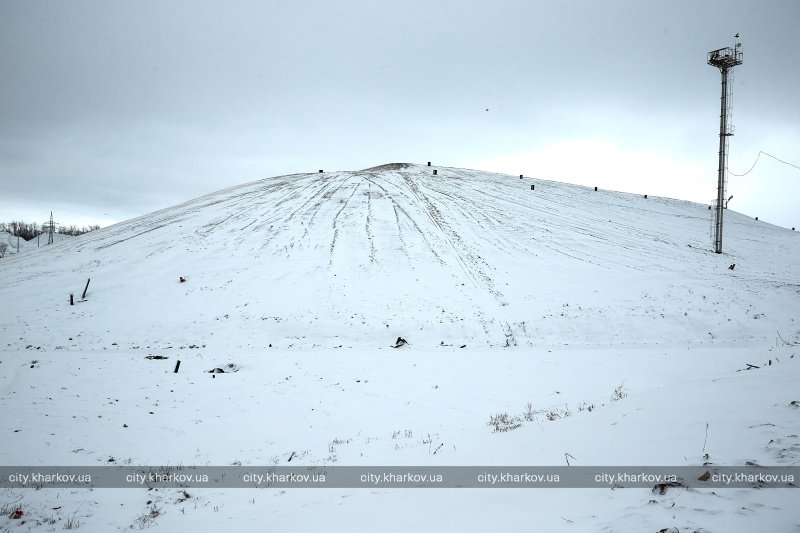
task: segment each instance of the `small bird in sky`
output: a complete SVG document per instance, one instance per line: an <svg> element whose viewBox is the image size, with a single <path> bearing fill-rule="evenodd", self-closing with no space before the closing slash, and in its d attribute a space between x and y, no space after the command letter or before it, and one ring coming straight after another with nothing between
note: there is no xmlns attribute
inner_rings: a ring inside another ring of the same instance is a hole
<svg viewBox="0 0 800 533"><path fill-rule="evenodd" d="M739 38L739 33L738 33L734 36L737 38Z"/></svg>
<svg viewBox="0 0 800 533"><path fill-rule="evenodd" d="M489 110L489 108L486 108L485 111L488 112Z"/></svg>

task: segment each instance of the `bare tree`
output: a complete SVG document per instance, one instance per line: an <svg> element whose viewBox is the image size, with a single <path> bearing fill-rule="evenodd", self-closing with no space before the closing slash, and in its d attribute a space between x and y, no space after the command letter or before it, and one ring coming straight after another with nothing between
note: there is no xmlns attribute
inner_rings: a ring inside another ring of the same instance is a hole
<svg viewBox="0 0 800 533"><path fill-rule="evenodd" d="M0 232L6 231L14 236L18 236L28 241L36 237L49 231L49 223L45 222L40 224L34 223L27 223L23 221L12 221L8 223L0 223ZM79 227L75 225L63 225L58 227L55 231L60 234L76 236L96 230L100 229L100 225L92 225Z"/></svg>

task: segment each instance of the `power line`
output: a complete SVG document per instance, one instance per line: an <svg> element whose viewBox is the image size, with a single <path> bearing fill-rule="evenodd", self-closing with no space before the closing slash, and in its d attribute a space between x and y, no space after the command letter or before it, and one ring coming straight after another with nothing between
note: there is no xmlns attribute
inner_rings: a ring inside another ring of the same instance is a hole
<svg viewBox="0 0 800 533"><path fill-rule="evenodd" d="M744 176L750 173L755 167L759 159L762 154L776 160L786 165L793 167L798 170L800 170L800 166L794 164L783 160L775 156L761 150L760 149L752 166L747 171L742 174L738 174L731 172L729 173L735 176L740 177Z"/></svg>
<svg viewBox="0 0 800 533"><path fill-rule="evenodd" d="M756 159L750 169L748 170L742 174L737 174L730 171L729 172L730 174L735 176L740 177L744 176L750 173L755 167L755 166L759 159L761 154L764 152L760 151L759 152L756 158Z"/></svg>
<svg viewBox="0 0 800 533"><path fill-rule="evenodd" d="M777 157L765 152L760 152L782 163L793 167L799 170L800 170L800 166L794 164L783 160Z"/></svg>

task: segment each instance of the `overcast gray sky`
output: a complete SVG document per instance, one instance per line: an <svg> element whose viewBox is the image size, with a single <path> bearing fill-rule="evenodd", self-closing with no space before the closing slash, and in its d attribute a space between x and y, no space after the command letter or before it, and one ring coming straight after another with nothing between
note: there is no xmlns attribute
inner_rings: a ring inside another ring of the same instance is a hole
<svg viewBox="0 0 800 533"><path fill-rule="evenodd" d="M62 1L0 0L0 219L45 220L52 209L60 222L107 224L156 210L229 186L278 174L325 170L351 170L396 161L424 162L505 172L709 203L716 193L720 74L705 62L707 51L734 44L733 34L740 33L745 64L735 69L730 171L743 174L761 150L800 166L800 88L800 0L658 1L446 1L226 0ZM730 177L731 208L785 226L800 226L800 170L763 156L747 177Z"/></svg>

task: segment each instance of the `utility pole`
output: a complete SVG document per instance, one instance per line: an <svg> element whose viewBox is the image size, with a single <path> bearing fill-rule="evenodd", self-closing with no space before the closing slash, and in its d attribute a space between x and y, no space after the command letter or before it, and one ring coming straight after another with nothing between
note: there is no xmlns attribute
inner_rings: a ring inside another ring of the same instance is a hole
<svg viewBox="0 0 800 533"><path fill-rule="evenodd" d="M728 47L712 51L708 53L707 63L719 69L721 73L722 81L720 122L718 165L718 176L717 197L714 203L715 210L714 231L714 253L722 253L723 215L727 181L727 159L728 137L733 136L733 129L730 123L730 101L732 85L732 79L729 82L729 72L732 78L732 69L736 66L742 64L742 54L739 50L741 45L736 34L737 41L734 48Z"/></svg>

